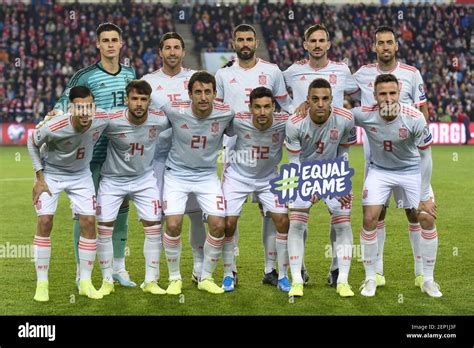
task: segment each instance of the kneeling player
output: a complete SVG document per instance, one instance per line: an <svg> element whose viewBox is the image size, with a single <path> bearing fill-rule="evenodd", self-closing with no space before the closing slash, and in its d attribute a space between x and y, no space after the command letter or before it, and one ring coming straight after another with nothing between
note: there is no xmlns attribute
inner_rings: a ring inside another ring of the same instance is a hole
<svg viewBox="0 0 474 348"><path fill-rule="evenodd" d="M112 239L113 227L121 205L126 196L134 202L145 233L144 251L145 261L145 279L141 286L144 292L155 294L165 294L164 290L159 287L157 283L161 245L161 205L159 200L160 194L157 187L152 164L156 146L156 139L161 132L170 127L168 120L163 113L149 109L151 88L147 82L134 80L126 86L126 101L128 108L115 112L111 117L110 123L104 133L109 140L106 160L101 171L102 179L99 187L97 216L99 221L98 254L103 277L103 282L100 290L105 296L114 291L112 272L113 250Z"/></svg>
<svg viewBox="0 0 474 348"><path fill-rule="evenodd" d="M36 180L33 190L33 200L38 216L37 232L34 241L34 252L37 277L37 286L34 300L43 302L49 300L48 279L48 272L51 253L51 246L50 235L52 230L54 214L56 210L60 192L65 191L71 200L79 217L81 229L79 243L79 269L80 273L79 294L94 299L99 299L103 297L101 293L94 288L91 282L91 275L96 256L96 239L95 220L96 200L94 186L89 168L94 145L107 125L109 117L104 113L95 113L94 99L89 89L82 86L72 87L69 94L70 106L70 112L46 122L43 127L36 129L28 139L28 148L36 174ZM47 154L42 165L39 148L45 143L47 148Z"/></svg>
<svg viewBox="0 0 474 348"><path fill-rule="evenodd" d="M334 159L347 151L346 147L355 143L356 139L353 116L349 110L331 106L332 100L332 92L330 83L324 79L316 79L309 85L307 98L309 105L308 114L301 116L295 115L287 122L285 143L287 148L290 163L300 164L301 162ZM350 221L352 195L348 195L340 198L325 198L331 217L331 226L336 232L336 251L338 260L339 270L337 281L337 293L342 297L349 297L354 295L348 283L348 278L352 255L352 231ZM289 205L290 215L290 225L288 235L288 248L292 278L292 286L288 296L303 296L303 279L301 275L301 269L304 252L303 234L306 229L309 217L310 207L318 200L314 196L312 201L304 201L299 197Z"/></svg>
<svg viewBox="0 0 474 348"><path fill-rule="evenodd" d="M262 204L264 213L270 215L277 229L276 240L276 248L278 260L279 271L277 287L287 293L291 288L287 274L288 262L287 237L289 221L288 222L287 206L278 204L277 198L270 190L270 182L277 174L277 167L282 157L282 147L285 135L285 129L288 113L275 113L275 103L272 91L264 87L259 87L250 92L250 113L240 113L234 119L228 132L229 136L237 136L236 143L233 150L229 152L228 163L224 171L222 188L226 202L226 227L223 251L224 271L224 277L222 288L226 291L234 291L235 282L233 274L234 252L234 234L243 204L246 200L248 194L255 193L259 202Z"/></svg>
<svg viewBox="0 0 474 348"><path fill-rule="evenodd" d="M164 180L163 208L166 215L167 230L163 238L164 246L168 264L170 284L167 289L167 293L176 295L181 293L182 283L180 269L181 243L181 233L183 217L189 194L194 193L202 210L207 216L209 231L203 250L204 258L198 289L218 294L225 291L215 283L212 276L222 251L224 240L225 214L225 204L220 182L216 174L218 153L222 145L223 132L228 126L235 115L229 106L214 102L216 94L216 84L214 76L202 70L192 75L188 85L189 102L174 102L164 106L163 110L168 117L172 125L172 145L167 159Z"/></svg>
<svg viewBox="0 0 474 348"><path fill-rule="evenodd" d="M419 209L418 219L422 228L420 244L423 264L423 271L424 279L421 290L432 297L442 297L438 284L434 282L433 275L438 243L437 232L435 224L436 208L430 194L430 186L432 166L430 147L432 143L432 137L422 113L412 106L399 103L399 83L396 77L390 73L377 76L374 85L374 95L377 102L376 106L357 108L352 110L355 117L355 124L365 129L368 139L371 155L371 163L364 183L363 196L363 226L360 233L360 239L366 276L365 280L361 288L361 295L366 296L374 296L376 291L376 272L375 265L379 251L377 236L377 221L385 203L390 196L393 189L398 188L402 189L406 196L407 202L403 202L403 206L414 210Z"/></svg>

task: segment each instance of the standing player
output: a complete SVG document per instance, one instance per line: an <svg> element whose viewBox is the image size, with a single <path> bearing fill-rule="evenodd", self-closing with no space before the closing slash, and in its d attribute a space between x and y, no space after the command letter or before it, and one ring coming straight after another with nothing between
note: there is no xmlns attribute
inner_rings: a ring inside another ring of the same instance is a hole
<svg viewBox="0 0 474 348"><path fill-rule="evenodd" d="M204 71L194 73L188 84L190 102L175 102L166 105L162 108L172 124L172 145L166 163L163 203L163 209L166 215L166 232L163 237L164 247L167 259L170 283L166 291L170 294L177 295L181 293L182 283L180 269L181 243L180 237L181 233L183 216L189 194L194 193L202 210L207 216L209 231L204 247L204 260L200 279L197 288L217 295L225 291L215 283L212 276L222 251L224 240L225 216L225 204L220 182L216 173L217 158L222 144L223 133L234 117L234 113L227 104L214 103L216 92L216 82L214 76Z"/></svg>
<svg viewBox="0 0 474 348"><path fill-rule="evenodd" d="M78 86L72 88L69 92L70 107L71 111L45 123L42 128L36 130L28 139L28 148L36 174L36 180L33 190L33 200L38 216L37 232L34 239L34 251L37 276L37 286L34 299L41 302L49 300L48 281L48 273L51 254L51 244L50 235L52 230L54 214L56 210L60 191L65 191L73 203L81 226L78 251L80 276L79 293L93 299L101 299L103 295L92 286L91 275L96 257L96 239L95 220L96 198L89 165L92 158L93 147L108 123L108 116L104 113L94 113L94 99L88 87ZM45 143L47 157L42 161L40 157L40 147ZM80 109L88 111L79 113Z"/></svg>
<svg viewBox="0 0 474 348"><path fill-rule="evenodd" d="M111 23L104 23L99 25L96 31L97 37L96 46L100 52L100 61L75 73L68 83L63 94L49 115L59 114L66 111L68 95L71 88L75 86L85 86L89 88L95 97L95 102L98 107L107 110L125 107L125 88L128 82L135 79L135 71L130 67L119 63L120 51L123 45L122 36L122 30L117 26ZM129 210L127 200L119 211L113 234L114 254L114 279L119 281L122 286L135 286L136 284L130 280L128 273L125 269L125 251L128 232L128 214ZM95 145L91 166L95 189L98 190L101 168L106 156L107 140L103 135ZM76 218L74 225L74 244L77 264L79 261L78 256L79 222Z"/></svg>
<svg viewBox="0 0 474 348"><path fill-rule="evenodd" d="M303 44L309 55L309 59L296 62L285 71L283 73L287 87L291 88L294 108L298 108L301 104L307 100L308 88L311 82L317 78L324 78L331 84L333 99L332 105L339 108L343 108L344 104L344 93L352 93L358 89L355 83L350 70L346 64L342 62L329 61L327 53L331 46L331 42L329 37L329 33L325 26L320 24L315 24L306 29L304 35L305 40ZM331 286L336 287L338 275L338 260L335 252L336 232L331 224L330 234L330 238L332 246L333 256L327 280ZM305 230L304 238L306 241L307 233Z"/></svg>
<svg viewBox="0 0 474 348"><path fill-rule="evenodd" d="M219 69L216 74L217 88L217 95L216 100L231 105L236 114L248 112L249 108L249 96L251 91L260 86L269 88L284 111L289 109L291 101L287 93L282 73L277 66L256 57L255 53L258 46L255 29L251 25L241 24L234 29L233 34L233 46L236 52L238 59L230 66ZM264 243L265 255L265 266L263 283L276 286L278 281L278 275L276 271L276 229L270 217L264 217L262 225L262 234ZM227 140L225 144L226 150L231 150L235 143L235 138ZM235 233L237 238L238 232Z"/></svg>
<svg viewBox="0 0 474 348"><path fill-rule="evenodd" d="M250 97L249 113L241 113L236 115L228 132L229 136L237 136L232 155L223 172L222 188L226 203L226 236L223 249L224 277L222 288L226 291L234 291L235 282L233 274L234 252L234 234L239 216L248 194L255 193L262 206L265 215L269 214L277 228L276 241L276 247L278 262L278 288L287 293L291 286L289 282L287 273L288 263L287 237L288 233L288 222L287 206L279 204L276 196L270 192L270 180L277 176L277 167L282 157L282 147L285 136L285 129L288 113L275 113L275 103L272 91L265 87L258 87L251 92Z"/></svg>
<svg viewBox="0 0 474 348"><path fill-rule="evenodd" d="M126 88L126 103L128 107L112 114L110 122L104 133L109 140L106 160L101 170L102 179L99 187L97 216L99 221L98 232L98 255L103 277L101 291L103 295L107 295L114 291L112 261L113 256L112 233L119 209L124 200L127 196L134 201L140 219L143 225L145 234L144 253L146 268L145 279L141 286L144 292L155 294L165 294L165 291L158 286L157 281L161 248L161 210L160 193L157 187L152 163L158 136L162 131L171 127L164 113L149 109L151 90L150 86L146 81L134 80L129 83Z"/></svg>
<svg viewBox="0 0 474 348"><path fill-rule="evenodd" d="M361 288L363 296L374 296L376 291L376 260L379 251L377 221L385 203L394 188L398 187L404 191L406 200L405 204L413 215L417 215L421 226L421 251L424 279L420 289L432 297L443 296L433 276L438 243L437 230L435 225L436 207L430 194L430 184L432 167L431 152L427 151L432 143L432 136L422 113L410 105L399 103L400 87L397 77L391 74L378 75L374 83L374 95L378 105L353 109L356 125L365 128L371 153L371 160L363 191L363 225L360 235L366 279Z"/></svg>
<svg viewBox="0 0 474 348"><path fill-rule="evenodd" d="M285 143L287 148L290 163L298 164L307 161L334 159L342 155L341 147L350 146L356 142L356 137L353 117L349 110L332 106L332 89L330 83L324 79L319 78L310 83L308 91L309 112L305 115L295 115L287 122ZM352 195L337 198L325 198L331 217L331 224L336 233L335 249L337 253L339 270L337 281L337 293L342 297L349 297L354 295L348 283L348 277L351 263L353 239L350 221L350 216L352 205ZM304 280L301 274L301 270L304 248L303 234L307 227L310 209L313 203L297 197L295 201L289 205L290 215L290 223L288 235L288 248L292 278L292 286L288 296L303 296L303 288ZM312 200L317 202L317 197Z"/></svg>
<svg viewBox="0 0 474 348"><path fill-rule="evenodd" d="M151 86L153 91L151 95L152 102L158 109L169 102L178 101L189 101L187 86L190 78L196 71L182 67L182 61L185 55L185 50L184 41L178 33L172 32L168 32L162 36L159 46L159 53L163 61L163 67L153 73L145 75L141 79L147 81ZM206 231L202 220L202 213L194 195L192 193L187 203L186 212L190 220L190 243L192 248L194 264L192 278L193 282L197 283L200 275L203 261L203 248L206 237ZM157 182L160 193L162 193L165 164L171 145L171 138L172 130L170 129L158 136L157 143L158 141L154 159L154 169Z"/></svg>
<svg viewBox="0 0 474 348"><path fill-rule="evenodd" d="M416 68L397 61L396 56L398 46L393 29L389 27L383 26L377 29L375 33L375 42L373 48L377 56L377 63L363 66L353 75L360 91L356 98L360 98L362 106L370 107L376 104L374 97L374 85L376 77L381 74L390 73L396 76L399 82L400 90L400 102L418 107L428 121L428 113L423 81L420 73ZM415 262L415 285L421 287L423 282L422 263L420 244L420 236L421 228L416 213L409 208L410 203L401 188L394 188L393 193L396 204L405 209L409 224L409 235ZM379 257L376 263L376 276L377 286L384 286L385 280L383 273L383 255L386 232L384 219L390 200L390 196L382 210L377 227L379 249ZM364 149L366 164L365 177L371 161L369 146L364 145ZM364 143L367 143L367 137L364 132ZM434 197L431 187L430 197Z"/></svg>

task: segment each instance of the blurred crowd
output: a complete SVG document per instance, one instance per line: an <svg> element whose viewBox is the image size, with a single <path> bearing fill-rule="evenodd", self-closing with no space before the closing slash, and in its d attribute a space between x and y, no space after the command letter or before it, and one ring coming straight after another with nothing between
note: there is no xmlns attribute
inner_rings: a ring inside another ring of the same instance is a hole
<svg viewBox="0 0 474 348"><path fill-rule="evenodd" d="M315 23L324 23L332 35L332 46L329 52L330 60L345 60L354 73L360 66L376 61L372 52L373 34L378 25L390 25L397 31L400 60L419 69L424 79L429 102L430 120L445 122L474 119L472 101L474 94L473 56L474 40L472 33L474 8L450 5L397 5L387 6L347 5L340 7L317 4L307 5L295 4L290 0L276 4L264 2L220 6L205 4L192 6L190 0L186 0L178 6L166 7L160 4L131 4L130 0L119 4L104 4L100 5L78 4L36 6L21 4L7 5L0 7L0 121L36 121L50 109L63 91L68 80L74 72L97 61L98 52L95 46L95 30L98 24L109 20L123 28L125 45L122 51L122 63L132 65L139 77L158 68L162 64L157 49L161 34L174 29L174 23L182 22L189 23L195 39L195 53L232 51L232 28L241 23L260 24L269 52L270 60L284 70L294 62L306 56L303 47L303 33L305 28ZM179 14L183 7L187 13L183 19Z"/></svg>
<svg viewBox="0 0 474 348"><path fill-rule="evenodd" d="M160 37L166 32L174 30L172 8L166 8L159 4L140 4L101 5L79 4L35 6L18 3L0 7L0 121L37 121L52 108L64 89L68 80L76 71L97 61L99 57L95 44L95 31L99 23L108 21L119 25L123 30L124 47L121 53L121 63L133 65L139 77L158 68L162 64L157 49Z"/></svg>
<svg viewBox="0 0 474 348"><path fill-rule="evenodd" d="M331 34L332 47L329 52L329 59L339 61L346 61L353 73L362 65L375 62L375 55L372 51L374 33L377 27L383 25L392 26L396 31L399 44L399 60L407 64L415 66L419 69L425 82L425 88L429 102L430 120L444 122L457 121L466 115L474 122L474 112L472 102L474 95L474 71L473 67L474 39L472 28L474 24L474 7L448 5L398 5L386 6L348 5L337 7L324 4L295 4L290 0L276 4L263 1L253 5L249 4L224 7L198 6L194 8L193 31L197 42L202 42L199 48L208 51L220 51L231 50L231 27L246 20L247 23L260 23L269 52L270 61L276 64L283 70L289 67L292 63L305 57L303 45L305 28L316 23L323 23Z"/></svg>

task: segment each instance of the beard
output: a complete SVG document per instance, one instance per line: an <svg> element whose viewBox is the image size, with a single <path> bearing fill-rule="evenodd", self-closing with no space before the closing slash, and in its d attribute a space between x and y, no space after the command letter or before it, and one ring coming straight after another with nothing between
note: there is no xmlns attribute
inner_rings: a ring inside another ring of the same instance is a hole
<svg viewBox="0 0 474 348"><path fill-rule="evenodd" d="M256 50L254 49L250 49L250 50L246 52L242 52L242 50L238 51L236 51L237 56L239 60L249 60L253 58L255 54Z"/></svg>
<svg viewBox="0 0 474 348"><path fill-rule="evenodd" d="M393 102L391 103L385 103L380 106L380 116L387 121L391 121L395 119L398 115L400 111L400 104L397 102Z"/></svg>
<svg viewBox="0 0 474 348"><path fill-rule="evenodd" d="M378 59L384 63L388 63L392 61L393 61L393 60L395 56L394 54L390 54L387 58L383 55L385 54L383 53L380 55L379 55Z"/></svg>

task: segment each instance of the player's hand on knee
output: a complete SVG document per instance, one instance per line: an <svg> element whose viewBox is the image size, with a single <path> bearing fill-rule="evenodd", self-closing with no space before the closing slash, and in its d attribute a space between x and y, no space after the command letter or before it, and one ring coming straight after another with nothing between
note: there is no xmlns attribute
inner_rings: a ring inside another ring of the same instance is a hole
<svg viewBox="0 0 474 348"><path fill-rule="evenodd" d="M353 194L348 194L350 195L343 196L336 199L342 204L340 205L344 206L349 205L351 203Z"/></svg>
<svg viewBox="0 0 474 348"><path fill-rule="evenodd" d="M427 213L436 219L437 215L437 207L432 198L428 199L430 200L420 202L419 209L420 212L423 211Z"/></svg>
<svg viewBox="0 0 474 348"><path fill-rule="evenodd" d="M33 204L34 205L36 205L40 196L43 192L45 192L49 194L49 196L53 196L52 195L46 182L42 180L37 180L33 188L32 194Z"/></svg>

